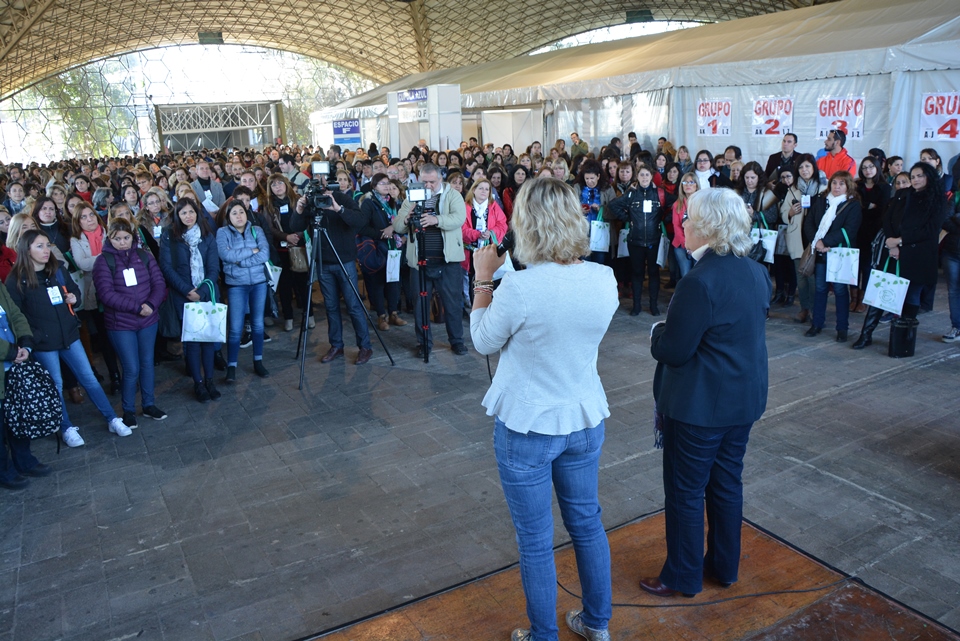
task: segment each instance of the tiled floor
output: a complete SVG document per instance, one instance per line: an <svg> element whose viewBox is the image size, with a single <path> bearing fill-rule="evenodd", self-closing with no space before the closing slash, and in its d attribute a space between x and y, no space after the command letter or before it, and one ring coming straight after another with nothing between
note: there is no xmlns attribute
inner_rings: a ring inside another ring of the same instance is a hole
<svg viewBox="0 0 960 641"><path fill-rule="evenodd" d="M329 366L317 362L328 346L322 316L312 334L305 391L296 390L295 336L272 327L265 361L274 376L263 381L252 375L249 350L243 350L239 381L212 405L196 404L178 363L160 367L157 401L171 416L161 424L145 419L130 438L111 436L90 403L69 408L88 445L56 454L53 440L35 444L35 453L57 469L53 477L35 480L24 493L0 492L0 641L149 639L285 641L302 638L509 565L517 559L513 532L500 490L491 445L492 422L479 404L488 384L486 359L473 352L459 358L447 349L442 327L429 365L416 360L412 324L383 334L398 363L391 367L378 342L370 365L354 366L355 348ZM960 346L938 341L948 326L945 290L941 287L935 313L922 315L916 357L896 361L885 356L886 327L879 329L874 346L859 353L833 341L830 331L810 340L791 319L797 308L773 311L767 330L770 359L770 397L766 416L754 427L745 467L746 516L779 536L952 627L960 627L960 359ZM600 475L604 522L611 527L662 507L660 453L653 448L651 384L655 368L648 349L649 316L630 317L619 311L601 348L599 368L612 406ZM558 524L557 543L567 540Z"/></svg>

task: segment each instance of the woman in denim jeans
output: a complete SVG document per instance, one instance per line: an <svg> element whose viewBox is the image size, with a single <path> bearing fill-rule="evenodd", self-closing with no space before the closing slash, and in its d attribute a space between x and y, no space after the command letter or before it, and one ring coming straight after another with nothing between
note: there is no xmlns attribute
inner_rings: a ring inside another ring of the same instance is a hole
<svg viewBox="0 0 960 641"><path fill-rule="evenodd" d="M555 489L563 520L574 546L583 596L581 609L569 611L565 619L571 630L591 641L609 640L608 623L611 613L610 554L598 500L598 467L608 406L596 366L598 347L618 306L617 283L611 268L579 259L589 253L586 218L582 214L578 192L556 178L535 178L519 192L514 210L515 256L527 269L506 274L493 298L492 275L504 260L491 245L473 253L476 275L470 333L480 354L501 353L498 370L482 403L495 418L494 446L502 486L517 534L521 575L531 629L515 629L511 641L558 641L551 491Z"/></svg>
<svg viewBox="0 0 960 641"><path fill-rule="evenodd" d="M104 324L108 338L114 347L121 361L123 372L121 381L123 421L130 428L137 427L135 400L139 381L143 416L162 421L168 416L156 406L154 394L154 351L159 321L158 309L166 296L166 284L156 259L148 250L137 247L138 232L135 223L123 218L115 218L109 225L107 240L93 266L93 279L98 298L103 309Z"/></svg>
<svg viewBox="0 0 960 641"><path fill-rule="evenodd" d="M236 200L226 209L224 218L218 221L217 246L228 288L228 308L229 312L228 349L226 383L236 382L236 369L244 320L244 311L249 310L253 348L254 371L261 378L269 377L269 373L262 363L264 335L264 313L267 285L265 266L270 256L269 242L262 228L252 225L248 220L250 213L242 201Z"/></svg>
<svg viewBox="0 0 960 641"><path fill-rule="evenodd" d="M97 408L108 422L108 430L120 436L128 436L132 432L115 413L94 374L80 340L75 310L80 302L80 290L52 253L50 240L43 232L32 230L22 233L17 246L17 260L6 282L11 298L29 321L34 338L34 356L51 375L58 390L62 389L61 359L73 372ZM68 447L78 447L85 444L76 426L71 425L61 391L60 396L63 410L61 433Z"/></svg>

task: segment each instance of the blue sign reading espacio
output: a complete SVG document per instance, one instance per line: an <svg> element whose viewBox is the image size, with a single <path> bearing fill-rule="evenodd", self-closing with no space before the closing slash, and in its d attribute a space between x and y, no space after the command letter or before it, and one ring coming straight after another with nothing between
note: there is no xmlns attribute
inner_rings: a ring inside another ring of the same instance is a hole
<svg viewBox="0 0 960 641"><path fill-rule="evenodd" d="M343 146L352 145L361 145L361 128L359 119L347 119L333 121L334 144Z"/></svg>
<svg viewBox="0 0 960 641"><path fill-rule="evenodd" d="M428 100L427 96L428 92L427 88L416 88L418 89L413 89L397 92L397 99L398 103L424 102Z"/></svg>

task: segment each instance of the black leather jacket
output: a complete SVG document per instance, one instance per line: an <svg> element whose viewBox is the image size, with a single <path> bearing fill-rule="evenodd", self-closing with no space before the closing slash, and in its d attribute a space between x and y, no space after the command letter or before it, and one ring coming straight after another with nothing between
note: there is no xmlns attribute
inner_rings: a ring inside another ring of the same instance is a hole
<svg viewBox="0 0 960 641"><path fill-rule="evenodd" d="M611 201L608 205L608 209L612 216L631 224L627 243L650 247L658 244L661 236L660 224L663 218L664 209L660 190L652 184L645 188L636 185L621 196ZM649 211L645 211L645 202L649 202Z"/></svg>

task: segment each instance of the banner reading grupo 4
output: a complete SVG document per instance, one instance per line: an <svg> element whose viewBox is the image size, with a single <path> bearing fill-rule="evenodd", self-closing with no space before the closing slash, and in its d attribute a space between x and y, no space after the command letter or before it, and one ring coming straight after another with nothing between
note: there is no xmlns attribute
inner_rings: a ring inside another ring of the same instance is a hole
<svg viewBox="0 0 960 641"><path fill-rule="evenodd" d="M697 128L698 136L731 136L731 123L732 99L709 99L699 101L697 111Z"/></svg>
<svg viewBox="0 0 960 641"><path fill-rule="evenodd" d="M951 92L949 93L927 93L922 95L922 101L920 113L920 140L925 141L956 141L960 132L958 125L958 118L960 118L960 92Z"/></svg>
<svg viewBox="0 0 960 641"><path fill-rule="evenodd" d="M755 99L753 108L752 125L752 132L754 136L774 136L778 137L788 133L793 133L793 124L794 102L793 98L789 96L781 96L779 97L763 97Z"/></svg>
<svg viewBox="0 0 960 641"><path fill-rule="evenodd" d="M816 126L818 139L826 139L830 131L836 129L844 132L848 140L863 140L863 133L865 102L865 95L854 96L821 97L818 101Z"/></svg>

